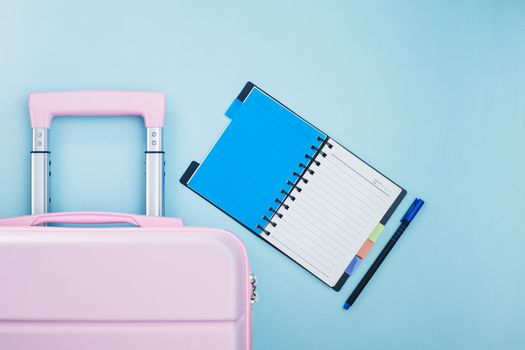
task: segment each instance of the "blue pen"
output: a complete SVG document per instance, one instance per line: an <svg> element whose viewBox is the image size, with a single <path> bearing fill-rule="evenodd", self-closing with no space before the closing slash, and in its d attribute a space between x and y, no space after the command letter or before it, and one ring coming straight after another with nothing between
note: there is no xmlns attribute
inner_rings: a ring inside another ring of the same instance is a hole
<svg viewBox="0 0 525 350"><path fill-rule="evenodd" d="M364 276L354 290L345 303L343 308L347 310L350 308L367 284L401 236L424 204L423 200L416 198L401 220L401 224L396 231Z"/></svg>

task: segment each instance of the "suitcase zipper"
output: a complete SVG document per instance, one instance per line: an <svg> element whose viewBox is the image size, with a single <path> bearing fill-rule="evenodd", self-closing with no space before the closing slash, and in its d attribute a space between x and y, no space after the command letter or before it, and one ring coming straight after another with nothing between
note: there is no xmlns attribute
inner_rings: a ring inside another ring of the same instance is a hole
<svg viewBox="0 0 525 350"><path fill-rule="evenodd" d="M257 278L255 275L251 274L249 276L249 280L252 288L251 303L252 305L256 303L258 301L259 297L259 296L256 290L257 282Z"/></svg>

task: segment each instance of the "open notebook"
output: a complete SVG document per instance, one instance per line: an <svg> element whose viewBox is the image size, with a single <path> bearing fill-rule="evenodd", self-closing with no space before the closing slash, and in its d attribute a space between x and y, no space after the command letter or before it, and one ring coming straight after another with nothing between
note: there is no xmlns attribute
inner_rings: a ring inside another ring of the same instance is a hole
<svg viewBox="0 0 525 350"><path fill-rule="evenodd" d="M181 182L288 256L334 289L339 290L381 233L383 227L406 193L403 189L253 84L248 82L225 114L231 119L229 124L201 164L193 162L182 177Z"/></svg>

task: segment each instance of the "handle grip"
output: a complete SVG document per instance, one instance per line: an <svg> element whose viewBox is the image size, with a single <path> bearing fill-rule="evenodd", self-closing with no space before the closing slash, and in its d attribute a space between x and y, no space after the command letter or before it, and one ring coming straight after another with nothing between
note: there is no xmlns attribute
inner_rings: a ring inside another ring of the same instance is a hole
<svg viewBox="0 0 525 350"><path fill-rule="evenodd" d="M36 226L51 223L74 224L105 224L126 223L141 227L171 228L183 226L183 222L180 218L156 217L141 215L100 212L65 212L63 213L53 213L37 215L23 216L4 219L0 219L0 226Z"/></svg>
<svg viewBox="0 0 525 350"><path fill-rule="evenodd" d="M31 94L29 98L29 107L31 123L32 128L50 128L53 117L58 116L109 116L138 115L143 117L146 128L162 128L164 124L165 98L164 93L152 92L126 91L74 91L72 92L57 92L35 93Z"/></svg>

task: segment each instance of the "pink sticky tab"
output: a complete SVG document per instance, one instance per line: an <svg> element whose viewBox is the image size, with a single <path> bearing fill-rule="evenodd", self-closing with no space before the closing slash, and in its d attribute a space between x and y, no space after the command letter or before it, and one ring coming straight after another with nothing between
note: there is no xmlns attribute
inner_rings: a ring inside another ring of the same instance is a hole
<svg viewBox="0 0 525 350"><path fill-rule="evenodd" d="M371 240L367 239L361 247L357 254L356 255L360 257L362 259L364 259L374 244Z"/></svg>

